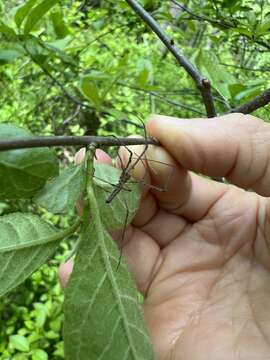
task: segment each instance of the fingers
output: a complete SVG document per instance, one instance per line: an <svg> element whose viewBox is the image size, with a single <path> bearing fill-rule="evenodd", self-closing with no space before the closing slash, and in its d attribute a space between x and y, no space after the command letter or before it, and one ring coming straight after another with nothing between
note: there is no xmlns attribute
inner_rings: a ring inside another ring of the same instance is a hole
<svg viewBox="0 0 270 360"><path fill-rule="evenodd" d="M97 149L95 153L95 156L94 161L97 161L111 165L112 164L112 160L110 156L102 150L101 149ZM75 158L75 163L78 164L82 163L83 159L84 160L86 148L82 148L76 153Z"/></svg>
<svg viewBox="0 0 270 360"><path fill-rule="evenodd" d="M119 150L116 165L120 169L128 166L129 170L128 170L130 175L140 180L140 182L142 193L143 198L148 191L148 187L147 186L150 182L150 174L147 166L145 149L146 149L145 145L138 145L134 146L121 146ZM130 138L134 138L134 137L138 138L140 136L130 136Z"/></svg>
<svg viewBox="0 0 270 360"><path fill-rule="evenodd" d="M197 221L203 217L217 200L227 189L227 185L218 183L202 177L188 171L179 164L164 148L155 146L150 146L145 154L146 160L146 168L139 164L133 169L132 174L140 183L143 177L147 179L144 186L144 196L137 214L133 221L134 225L141 227L148 223L154 216L160 208L167 210L171 213L184 216L189 221ZM127 158L126 149L122 147L121 155L125 163Z"/></svg>
<svg viewBox="0 0 270 360"><path fill-rule="evenodd" d="M228 186L197 175L185 169L174 160L170 154L164 149L160 147L150 147L147 156L153 160L149 168L150 168L152 182L158 187L164 187L164 191L155 191L155 189L151 189L151 191L161 208L167 210L175 214L184 216L188 221L197 221L204 217L211 207L222 195L227 190ZM174 164L171 168L163 164Z"/></svg>
<svg viewBox="0 0 270 360"><path fill-rule="evenodd" d="M231 183L247 189L252 189L262 195L270 195L270 189L269 185L270 179L270 163L269 159L270 147L270 126L261 120L249 115L235 114L231 114L222 117L210 119L194 119L188 120L162 116L153 116L146 125L149 135L159 140L162 145L175 159L182 168L213 177L226 177Z"/></svg>
<svg viewBox="0 0 270 360"><path fill-rule="evenodd" d="M60 283L62 288L65 288L68 282L70 276L72 272L74 263L73 262L72 260L69 260L65 263L63 263L60 265L58 275L59 275Z"/></svg>

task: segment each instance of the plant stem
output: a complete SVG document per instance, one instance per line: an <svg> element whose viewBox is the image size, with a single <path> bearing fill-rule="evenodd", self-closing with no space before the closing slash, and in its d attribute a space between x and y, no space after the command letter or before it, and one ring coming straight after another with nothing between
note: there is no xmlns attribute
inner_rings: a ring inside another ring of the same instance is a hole
<svg viewBox="0 0 270 360"><path fill-rule="evenodd" d="M0 140L0 151L28 148L43 147L71 146L87 146L92 143L95 143L99 146L112 146L133 145L150 144L155 145L159 145L158 141L154 139L130 138L121 137L117 138L108 136L109 137L95 136L49 136L45 137L39 136L37 137L14 138L12 139Z"/></svg>
<svg viewBox="0 0 270 360"><path fill-rule="evenodd" d="M196 84L201 94L206 110L208 117L216 117L216 112L213 99L211 91L211 85L210 81L203 76L182 53L175 45L173 40L166 34L155 20L136 0L125 0L135 12L152 30L156 34L166 47L170 51L177 61L186 71L192 78Z"/></svg>
<svg viewBox="0 0 270 360"><path fill-rule="evenodd" d="M233 113L240 112L238 113L248 114L254 112L254 111L267 105L270 101L270 88L266 90L261 94L252 99L246 103L239 106L231 110L230 112Z"/></svg>

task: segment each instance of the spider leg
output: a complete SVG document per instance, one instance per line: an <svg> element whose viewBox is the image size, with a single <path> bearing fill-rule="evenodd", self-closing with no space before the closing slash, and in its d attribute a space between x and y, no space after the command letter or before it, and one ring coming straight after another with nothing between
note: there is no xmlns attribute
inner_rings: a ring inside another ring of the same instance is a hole
<svg viewBox="0 0 270 360"><path fill-rule="evenodd" d="M126 212L124 221L123 228L121 236L120 245L120 251L119 258L116 270L118 271L119 267L120 266L123 253L123 249L125 245L125 238L127 226L127 224L129 216L129 211L125 197L123 197L126 208Z"/></svg>

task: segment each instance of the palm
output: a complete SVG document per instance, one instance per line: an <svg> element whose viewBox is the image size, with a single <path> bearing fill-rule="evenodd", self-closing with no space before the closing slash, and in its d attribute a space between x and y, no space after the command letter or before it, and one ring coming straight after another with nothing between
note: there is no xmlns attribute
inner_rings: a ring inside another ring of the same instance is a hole
<svg viewBox="0 0 270 360"><path fill-rule="evenodd" d="M160 116L156 116L147 123L147 129L151 135L160 141L163 147L148 148L147 157L159 161L148 165L150 170L145 173L145 167L139 162L133 172L134 176L161 188L167 182L169 170L160 163L170 163L175 170L166 193L144 188L141 205L133 222L126 233L123 252L140 290L145 296L144 312L158 360L239 360L270 360L270 238L270 208L269 199L230 185L221 184L196 175L192 171L209 176L225 176L232 183L244 188L251 189L264 196L270 196L269 146L270 126L251 116L233 114L217 119L184 120ZM61 274L62 281L66 282L72 267L67 264L66 268L62 267ZM123 148L123 158L128 155ZM111 163L107 156L106 162Z"/></svg>
<svg viewBox="0 0 270 360"><path fill-rule="evenodd" d="M152 219L145 225L137 227L124 250L127 258L133 244L137 245L139 259L129 260L140 288L145 294L146 298L144 310L158 359L245 359L269 359L270 347L265 335L270 325L270 306L264 305L269 303L270 275L264 265L270 263L269 256L264 257L264 244L263 235L264 221L263 216L258 215L258 206L262 209L265 205L264 199L233 187L225 192L198 222L189 223L182 217L160 209ZM162 232L163 225L167 224L166 231Z"/></svg>

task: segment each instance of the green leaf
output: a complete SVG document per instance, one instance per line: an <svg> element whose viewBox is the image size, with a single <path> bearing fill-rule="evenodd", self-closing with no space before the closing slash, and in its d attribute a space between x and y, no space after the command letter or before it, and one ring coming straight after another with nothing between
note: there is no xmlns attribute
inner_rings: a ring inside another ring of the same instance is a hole
<svg viewBox="0 0 270 360"><path fill-rule="evenodd" d="M147 85L152 79L153 75L152 76L153 70L152 64L149 60L141 59L138 64L138 69L139 71L137 79L137 82L140 87L143 87Z"/></svg>
<svg viewBox="0 0 270 360"><path fill-rule="evenodd" d="M256 86L258 87L253 87L246 90L240 92L235 96L234 100L239 102L240 101L244 100L246 101L255 97L261 94L262 90L261 86Z"/></svg>
<svg viewBox="0 0 270 360"><path fill-rule="evenodd" d="M12 359L13 360L29 360L28 356L22 353L17 353L19 354L14 355Z"/></svg>
<svg viewBox="0 0 270 360"><path fill-rule="evenodd" d="M237 33L245 35L251 38L252 36L252 32L247 28L243 26L239 26L237 27L232 29L232 31L237 32Z"/></svg>
<svg viewBox="0 0 270 360"><path fill-rule="evenodd" d="M52 13L50 17L51 18L54 30L55 33L58 39L60 39L64 38L70 34L70 32L65 23L63 19L63 16L61 12L60 11L56 11Z"/></svg>
<svg viewBox="0 0 270 360"><path fill-rule="evenodd" d="M132 220L139 206L141 194L139 184L134 179L130 179L123 187L123 188L110 204L106 204L106 200L115 187L113 185L117 184L121 174L120 170L108 165L100 163L96 163L95 168L94 189L100 212L102 221L106 229L121 229L124 225L127 226Z"/></svg>
<svg viewBox="0 0 270 360"><path fill-rule="evenodd" d="M48 242L49 238L59 233L54 227L36 215L20 213L14 213L0 217L0 231L1 235L0 254L0 297L21 283L44 263L55 251L58 245L58 241Z"/></svg>
<svg viewBox="0 0 270 360"><path fill-rule="evenodd" d="M94 105L98 108L101 106L102 100L99 94L98 88L97 87L93 81L87 76L81 80L81 81L79 86L80 90L85 97Z"/></svg>
<svg viewBox="0 0 270 360"><path fill-rule="evenodd" d="M4 34L4 35L13 40L15 40L17 39L17 35L13 28L6 24L4 21L0 20L0 33Z"/></svg>
<svg viewBox="0 0 270 360"><path fill-rule="evenodd" d="M127 118L127 114L125 112L117 110L118 109L113 108L103 107L104 111L112 116L117 120L122 120Z"/></svg>
<svg viewBox="0 0 270 360"><path fill-rule="evenodd" d="M246 89L246 86L241 83L236 83L234 84L230 84L229 87L228 87L232 98L233 98L240 92Z"/></svg>
<svg viewBox="0 0 270 360"><path fill-rule="evenodd" d="M21 5L16 12L14 18L16 24L19 29L21 25L25 18L33 7L37 2L37 0L28 0L25 4Z"/></svg>
<svg viewBox="0 0 270 360"><path fill-rule="evenodd" d="M26 337L25 337L21 335L14 335L10 336L10 343L14 348L15 349L24 352L28 352L30 349L30 345Z"/></svg>
<svg viewBox="0 0 270 360"><path fill-rule="evenodd" d="M54 151L47 148L35 148L31 149L27 149L13 150L0 152L0 199L10 199L29 198L36 194L45 184L48 179L58 174L58 162ZM10 124L0 124L0 138L3 139L23 137L31 137L31 133L28 131Z"/></svg>
<svg viewBox="0 0 270 360"><path fill-rule="evenodd" d="M0 65L3 65L14 61L22 55L22 53L17 50L7 49L0 49Z"/></svg>
<svg viewBox="0 0 270 360"><path fill-rule="evenodd" d="M268 33L268 32L270 28L270 19L265 20L262 24L257 25L256 32L256 36L260 36Z"/></svg>
<svg viewBox="0 0 270 360"><path fill-rule="evenodd" d="M34 310L35 316L35 323L37 328L41 328L44 326L47 316L47 309L45 305L41 303L36 303L34 304L35 312Z"/></svg>
<svg viewBox="0 0 270 360"><path fill-rule="evenodd" d="M60 213L64 213L70 210L74 209L76 203L79 197L83 190L84 186L84 169L83 165L79 165L72 168L68 169L64 171L57 177L47 182L45 186L33 199L35 203L49 211L56 214Z"/></svg>
<svg viewBox="0 0 270 360"><path fill-rule="evenodd" d="M234 76L229 73L224 66L220 65L217 57L213 52L207 51L200 49L197 53L195 58L195 62L197 66L207 78L211 81L212 85L226 100L230 100L231 97L229 89L229 85L236 82Z"/></svg>
<svg viewBox="0 0 270 360"><path fill-rule="evenodd" d="M118 268L119 254L116 245L108 234L94 219L82 234L80 244L72 274L65 292L65 303L64 307L65 319L64 328L65 360L98 360L108 359L112 360L127 359L131 360L154 359L150 340L144 322L142 311L138 301L138 293L123 258Z"/></svg>
<svg viewBox="0 0 270 360"><path fill-rule="evenodd" d="M28 14L24 27L24 33L25 35L29 33L42 18L45 14L51 10L55 5L59 3L59 0L45 0L33 8L31 10Z"/></svg>
<svg viewBox="0 0 270 360"><path fill-rule="evenodd" d="M45 351L40 349L37 349L32 351L32 360L48 360L48 355Z"/></svg>

